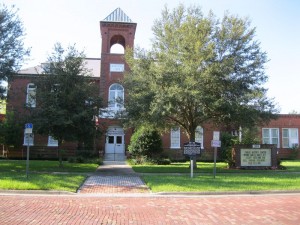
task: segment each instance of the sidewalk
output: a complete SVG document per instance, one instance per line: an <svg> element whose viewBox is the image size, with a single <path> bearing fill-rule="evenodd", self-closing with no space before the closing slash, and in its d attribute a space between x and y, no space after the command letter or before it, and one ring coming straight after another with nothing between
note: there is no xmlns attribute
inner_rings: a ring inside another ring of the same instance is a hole
<svg viewBox="0 0 300 225"><path fill-rule="evenodd" d="M82 185L78 191L79 194L86 194L107 193L150 193L149 189L142 180L137 173L135 173L131 167L127 165L125 161L104 161L103 165L99 166L95 173L91 176L87 178L83 185Z"/></svg>

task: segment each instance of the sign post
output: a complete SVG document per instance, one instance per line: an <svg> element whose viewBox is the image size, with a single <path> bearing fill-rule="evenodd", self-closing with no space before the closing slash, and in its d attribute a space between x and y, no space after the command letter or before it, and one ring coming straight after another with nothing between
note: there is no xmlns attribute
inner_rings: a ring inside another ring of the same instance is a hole
<svg viewBox="0 0 300 225"><path fill-rule="evenodd" d="M28 180L29 168L29 150L30 142L30 138L32 135L32 130L33 126L32 123L28 123L26 124L25 125L25 133L27 140L27 151L26 166L26 176Z"/></svg>
<svg viewBox="0 0 300 225"><path fill-rule="evenodd" d="M195 159L196 161L196 155L200 155L201 151L201 143L195 142L189 142L184 144L184 154L189 156L190 157L191 173L191 178L193 178L193 165Z"/></svg>
<svg viewBox="0 0 300 225"><path fill-rule="evenodd" d="M220 132L218 131L214 131L213 134L213 139L211 143L211 146L214 147L214 161L213 176L215 179L216 175L216 167L217 151L217 147L221 147L220 134Z"/></svg>

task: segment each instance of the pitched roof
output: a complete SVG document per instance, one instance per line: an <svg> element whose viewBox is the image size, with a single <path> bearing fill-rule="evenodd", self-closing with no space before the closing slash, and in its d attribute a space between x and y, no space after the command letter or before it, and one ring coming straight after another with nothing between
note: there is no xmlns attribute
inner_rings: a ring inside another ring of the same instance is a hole
<svg viewBox="0 0 300 225"><path fill-rule="evenodd" d="M120 22L133 23L131 19L123 12L121 8L118 8L114 10L111 14L106 17L103 21L112 22Z"/></svg>
<svg viewBox="0 0 300 225"><path fill-rule="evenodd" d="M85 58L83 61L85 68L89 70L91 76L94 77L100 77L101 65L101 59L99 58ZM48 63L43 63L40 65L36 66L23 69L22 69L19 71L18 72L19 75L36 75L43 74L44 72L43 67Z"/></svg>

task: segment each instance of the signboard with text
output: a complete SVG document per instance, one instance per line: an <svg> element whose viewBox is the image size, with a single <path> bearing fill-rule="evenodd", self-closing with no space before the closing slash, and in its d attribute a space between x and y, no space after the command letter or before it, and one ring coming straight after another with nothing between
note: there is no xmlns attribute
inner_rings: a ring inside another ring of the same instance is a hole
<svg viewBox="0 0 300 225"><path fill-rule="evenodd" d="M110 72L124 72L124 64L112 64L111 62L110 67Z"/></svg>
<svg viewBox="0 0 300 225"><path fill-rule="evenodd" d="M271 149L241 149L240 155L241 159L241 166L271 166Z"/></svg>
<svg viewBox="0 0 300 225"><path fill-rule="evenodd" d="M32 133L33 125L32 123L26 123L25 126L25 134L31 134Z"/></svg>
<svg viewBox="0 0 300 225"><path fill-rule="evenodd" d="M184 154L187 155L192 156L199 155L201 152L201 143L197 142L189 142L184 144Z"/></svg>

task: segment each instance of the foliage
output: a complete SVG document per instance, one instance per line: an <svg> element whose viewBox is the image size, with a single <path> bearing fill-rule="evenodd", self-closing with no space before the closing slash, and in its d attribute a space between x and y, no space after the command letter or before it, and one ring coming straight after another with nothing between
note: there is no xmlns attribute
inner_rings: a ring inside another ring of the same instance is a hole
<svg viewBox="0 0 300 225"><path fill-rule="evenodd" d="M125 76L124 85L128 93L126 105L126 125L137 126L146 122L152 123L157 127L179 126L183 128L191 141L195 140L195 133L196 127L208 121L220 124L229 124L235 127L250 127L258 123L275 117L277 110L272 100L266 97L266 90L263 86L267 79L264 69L264 65L268 61L266 53L261 50L259 42L255 38L255 28L251 28L249 20L227 14L219 21L211 12L205 17L198 5L187 8L180 4L175 10L170 10L166 7L162 12L161 18L155 21L153 28L154 36L152 48L149 52L138 48L133 51L127 50L126 60L131 69Z"/></svg>
<svg viewBox="0 0 300 225"><path fill-rule="evenodd" d="M91 163L95 164L102 165L103 163L101 159L95 157L93 158L89 158L81 156L76 156L78 157L69 157L68 160L69 163Z"/></svg>
<svg viewBox="0 0 300 225"><path fill-rule="evenodd" d="M154 158L150 158L146 156L136 156L128 161L132 165L169 165L171 164L171 160L167 158L162 158L158 157Z"/></svg>
<svg viewBox="0 0 300 225"><path fill-rule="evenodd" d="M299 152L299 146L297 145L291 148L290 159L294 160L298 158L300 150Z"/></svg>
<svg viewBox="0 0 300 225"><path fill-rule="evenodd" d="M220 140L221 138L221 150L220 159L226 161L224 162L228 163L228 167L230 168L234 167L235 164L233 159L232 158L232 149L237 139L236 137L227 132L222 132L221 135Z"/></svg>
<svg viewBox="0 0 300 225"><path fill-rule="evenodd" d="M0 4L0 48L0 80L8 80L15 72L19 70L23 61L25 57L29 55L29 49L24 48L24 42L23 44L24 34L24 30L23 25L21 21L17 15L17 10L13 8L7 8L4 4ZM2 87L2 90L0 90L0 95L2 99L4 91Z"/></svg>
<svg viewBox="0 0 300 225"><path fill-rule="evenodd" d="M58 140L59 146L65 141L78 141L83 147L85 142L91 143L91 138L94 138L99 132L95 119L98 115L101 104L97 89L98 88L84 64L84 53L76 50L75 46L70 46L65 50L58 42L54 48L54 52L48 57L48 62L44 68L44 74L40 75L37 81L37 107L32 114L32 119L34 123L36 132L45 135L50 135ZM61 161L61 153L60 155L60 163Z"/></svg>
<svg viewBox="0 0 300 225"><path fill-rule="evenodd" d="M129 152L135 157L145 156L151 158L155 157L157 155L162 152L162 144L161 137L157 130L153 128L144 126L136 130L136 131L132 136L130 141L130 145L128 147Z"/></svg>
<svg viewBox="0 0 300 225"><path fill-rule="evenodd" d="M19 138L22 137L23 127L21 124L21 122L16 117L13 112L8 112L6 115L5 120L0 122L0 143L5 145L8 146L13 146L17 148L21 146L22 140Z"/></svg>

